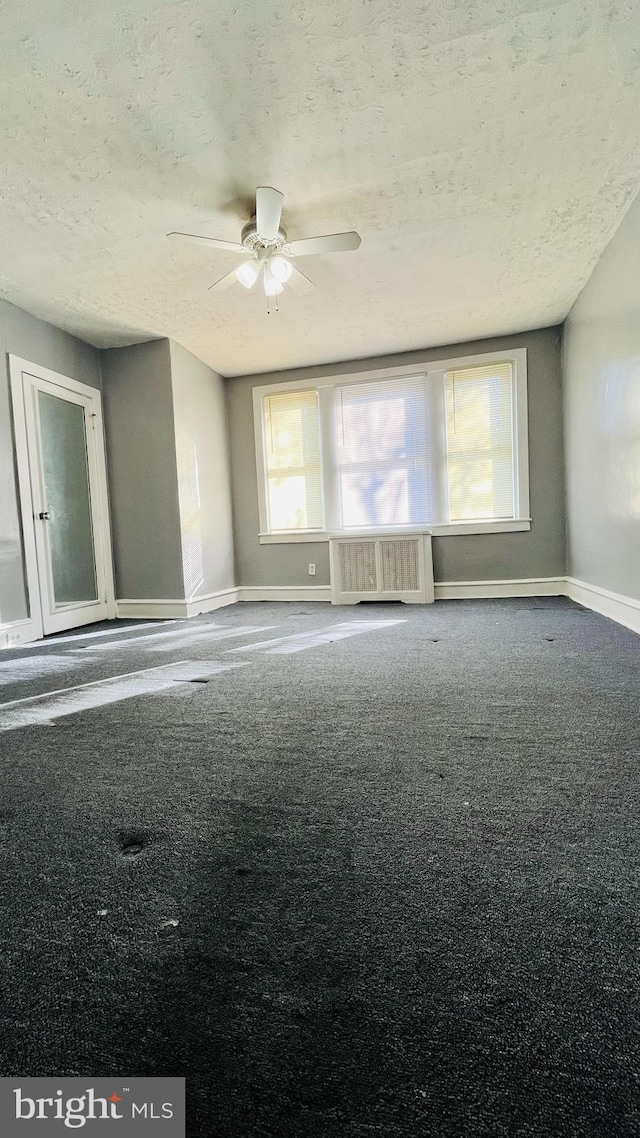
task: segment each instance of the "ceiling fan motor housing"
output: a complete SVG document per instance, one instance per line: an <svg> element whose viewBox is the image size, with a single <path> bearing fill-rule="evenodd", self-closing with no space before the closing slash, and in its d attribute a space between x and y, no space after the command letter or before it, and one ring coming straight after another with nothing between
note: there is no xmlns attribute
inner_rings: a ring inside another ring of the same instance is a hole
<svg viewBox="0 0 640 1138"><path fill-rule="evenodd" d="M286 243L287 239L286 231L280 228L276 236L270 240L266 240L260 237L256 228L256 219L254 215L251 220L243 227L241 235L241 242L246 248L252 252L265 248L270 250L277 251L281 250Z"/></svg>

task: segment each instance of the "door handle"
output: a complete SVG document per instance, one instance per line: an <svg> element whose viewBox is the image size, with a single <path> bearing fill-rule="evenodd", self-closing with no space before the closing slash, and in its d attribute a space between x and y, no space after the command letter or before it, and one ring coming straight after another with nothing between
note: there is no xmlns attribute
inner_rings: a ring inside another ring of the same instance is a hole
<svg viewBox="0 0 640 1138"><path fill-rule="evenodd" d="M50 520L50 513L47 511L43 511L38 514L39 519L44 521L45 520Z"/></svg>

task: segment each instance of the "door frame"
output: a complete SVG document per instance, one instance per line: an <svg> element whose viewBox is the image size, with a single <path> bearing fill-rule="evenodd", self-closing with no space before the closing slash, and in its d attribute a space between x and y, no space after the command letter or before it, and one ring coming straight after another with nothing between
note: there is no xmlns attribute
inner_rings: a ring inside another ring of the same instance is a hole
<svg viewBox="0 0 640 1138"><path fill-rule="evenodd" d="M96 524L95 545L96 562L100 555L102 562L101 571L104 584L107 619L116 619L116 610L107 485L106 462L101 392L95 388L9 353L9 370L18 488L22 529L26 580L29 602L29 617L16 623L20 643L43 637L42 605L35 533L35 500L40 491L32 485L28 445L25 382L23 376L27 375L93 401L96 461L93 473L97 493L96 510L92 513ZM101 568L96 564L99 577Z"/></svg>

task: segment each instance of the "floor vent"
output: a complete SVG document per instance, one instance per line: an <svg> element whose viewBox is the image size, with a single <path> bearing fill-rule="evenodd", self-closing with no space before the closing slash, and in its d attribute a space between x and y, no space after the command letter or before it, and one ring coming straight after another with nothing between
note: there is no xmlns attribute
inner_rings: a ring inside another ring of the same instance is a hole
<svg viewBox="0 0 640 1138"><path fill-rule="evenodd" d="M419 534L400 537L385 535L330 538L331 596L332 604L355 604L362 600L397 600L409 603L431 603L434 599L431 535Z"/></svg>

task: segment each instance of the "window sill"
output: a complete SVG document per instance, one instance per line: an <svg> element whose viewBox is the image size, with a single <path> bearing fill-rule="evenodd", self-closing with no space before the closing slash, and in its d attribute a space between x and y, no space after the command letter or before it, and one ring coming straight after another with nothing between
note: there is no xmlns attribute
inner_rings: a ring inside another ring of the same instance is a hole
<svg viewBox="0 0 640 1138"><path fill-rule="evenodd" d="M317 543L325 542L329 540L329 534L325 531L292 531L268 534L260 533L259 538L260 544L278 544L282 543L291 544L312 542Z"/></svg>
<svg viewBox="0 0 640 1138"><path fill-rule="evenodd" d="M527 531L531 529L531 519L526 517L521 519L511 519L503 521L489 521L485 522L479 521L459 522L429 527L429 532L435 536L490 534Z"/></svg>
<svg viewBox="0 0 640 1138"><path fill-rule="evenodd" d="M369 530L352 530L329 533L325 531L301 531L285 533L259 534L259 544L279 544L320 543L327 542L331 538L343 538L373 537L383 533L386 537L389 533L399 536L407 534L423 534L435 536L448 536L493 534L529 531L531 527L531 518L500 521L472 521L417 527L380 527L379 531Z"/></svg>

